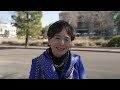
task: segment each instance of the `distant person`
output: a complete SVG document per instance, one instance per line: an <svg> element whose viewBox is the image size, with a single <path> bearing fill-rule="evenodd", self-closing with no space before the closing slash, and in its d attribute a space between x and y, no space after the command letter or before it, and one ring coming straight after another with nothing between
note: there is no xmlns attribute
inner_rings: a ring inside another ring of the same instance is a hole
<svg viewBox="0 0 120 90"><path fill-rule="evenodd" d="M44 51L41 55L37 57L32 59L32 62L30 72L29 79L86 79L84 67L80 56L72 53L70 50L71 46L71 42L75 39L74 31L73 29L68 22L61 20L54 22L50 27L49 27L47 35L48 36L48 40L49 48Z"/></svg>

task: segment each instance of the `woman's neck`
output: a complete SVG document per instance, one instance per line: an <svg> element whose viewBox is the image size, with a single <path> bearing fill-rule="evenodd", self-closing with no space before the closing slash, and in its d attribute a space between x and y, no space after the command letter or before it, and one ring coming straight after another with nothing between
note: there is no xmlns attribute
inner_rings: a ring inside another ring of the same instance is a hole
<svg viewBox="0 0 120 90"><path fill-rule="evenodd" d="M56 63L57 65L61 64L63 61L64 60L68 57L68 53L65 54L60 57L56 57L52 52L52 50L53 49L49 48L49 53L55 65Z"/></svg>

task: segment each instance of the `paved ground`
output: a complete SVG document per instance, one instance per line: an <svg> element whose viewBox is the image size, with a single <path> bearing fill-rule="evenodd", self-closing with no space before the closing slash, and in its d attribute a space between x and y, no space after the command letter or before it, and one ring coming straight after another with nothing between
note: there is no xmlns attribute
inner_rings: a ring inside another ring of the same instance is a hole
<svg viewBox="0 0 120 90"><path fill-rule="evenodd" d="M29 72L31 64L31 59L37 56L43 52L45 50L43 49L24 49L14 48L8 49L4 48L0 48L0 78L5 79L27 79L29 75ZM120 54L118 53L99 52L94 52L82 51L84 50L80 51L76 50L78 51L73 51L73 52L82 56L82 57L86 72L86 75L88 79L116 79L120 78L120 70L119 72L120 66Z"/></svg>
<svg viewBox="0 0 120 90"><path fill-rule="evenodd" d="M114 53L112 52L116 53L120 53L120 47L108 47L110 48L106 47L103 48L99 47L81 47L77 48L73 47L75 48L71 48L71 50L76 51L86 51L99 52L108 52L112 53L110 52ZM25 49L25 47L23 46L12 46L4 45L0 45L0 50L5 49ZM30 46L26 48L29 49L45 49L49 47L42 47L36 46L38 47L34 46Z"/></svg>

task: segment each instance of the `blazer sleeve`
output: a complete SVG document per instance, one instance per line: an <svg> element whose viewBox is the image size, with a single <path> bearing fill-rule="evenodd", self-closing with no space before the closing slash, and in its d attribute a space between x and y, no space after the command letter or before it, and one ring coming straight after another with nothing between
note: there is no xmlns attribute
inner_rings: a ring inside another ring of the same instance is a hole
<svg viewBox="0 0 120 90"><path fill-rule="evenodd" d="M84 66L82 62L80 55L79 58L78 63L79 65L78 66L79 78L82 79L86 79L85 71Z"/></svg>

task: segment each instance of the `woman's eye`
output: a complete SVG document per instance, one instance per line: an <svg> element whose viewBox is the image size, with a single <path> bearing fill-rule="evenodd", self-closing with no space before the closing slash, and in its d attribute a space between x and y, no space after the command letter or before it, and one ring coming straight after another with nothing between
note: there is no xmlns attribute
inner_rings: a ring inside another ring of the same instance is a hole
<svg viewBox="0 0 120 90"><path fill-rule="evenodd" d="M65 39L65 41L70 41L67 39Z"/></svg>
<svg viewBox="0 0 120 90"><path fill-rule="evenodd" d="M61 39L57 37L56 37L57 40Z"/></svg>

